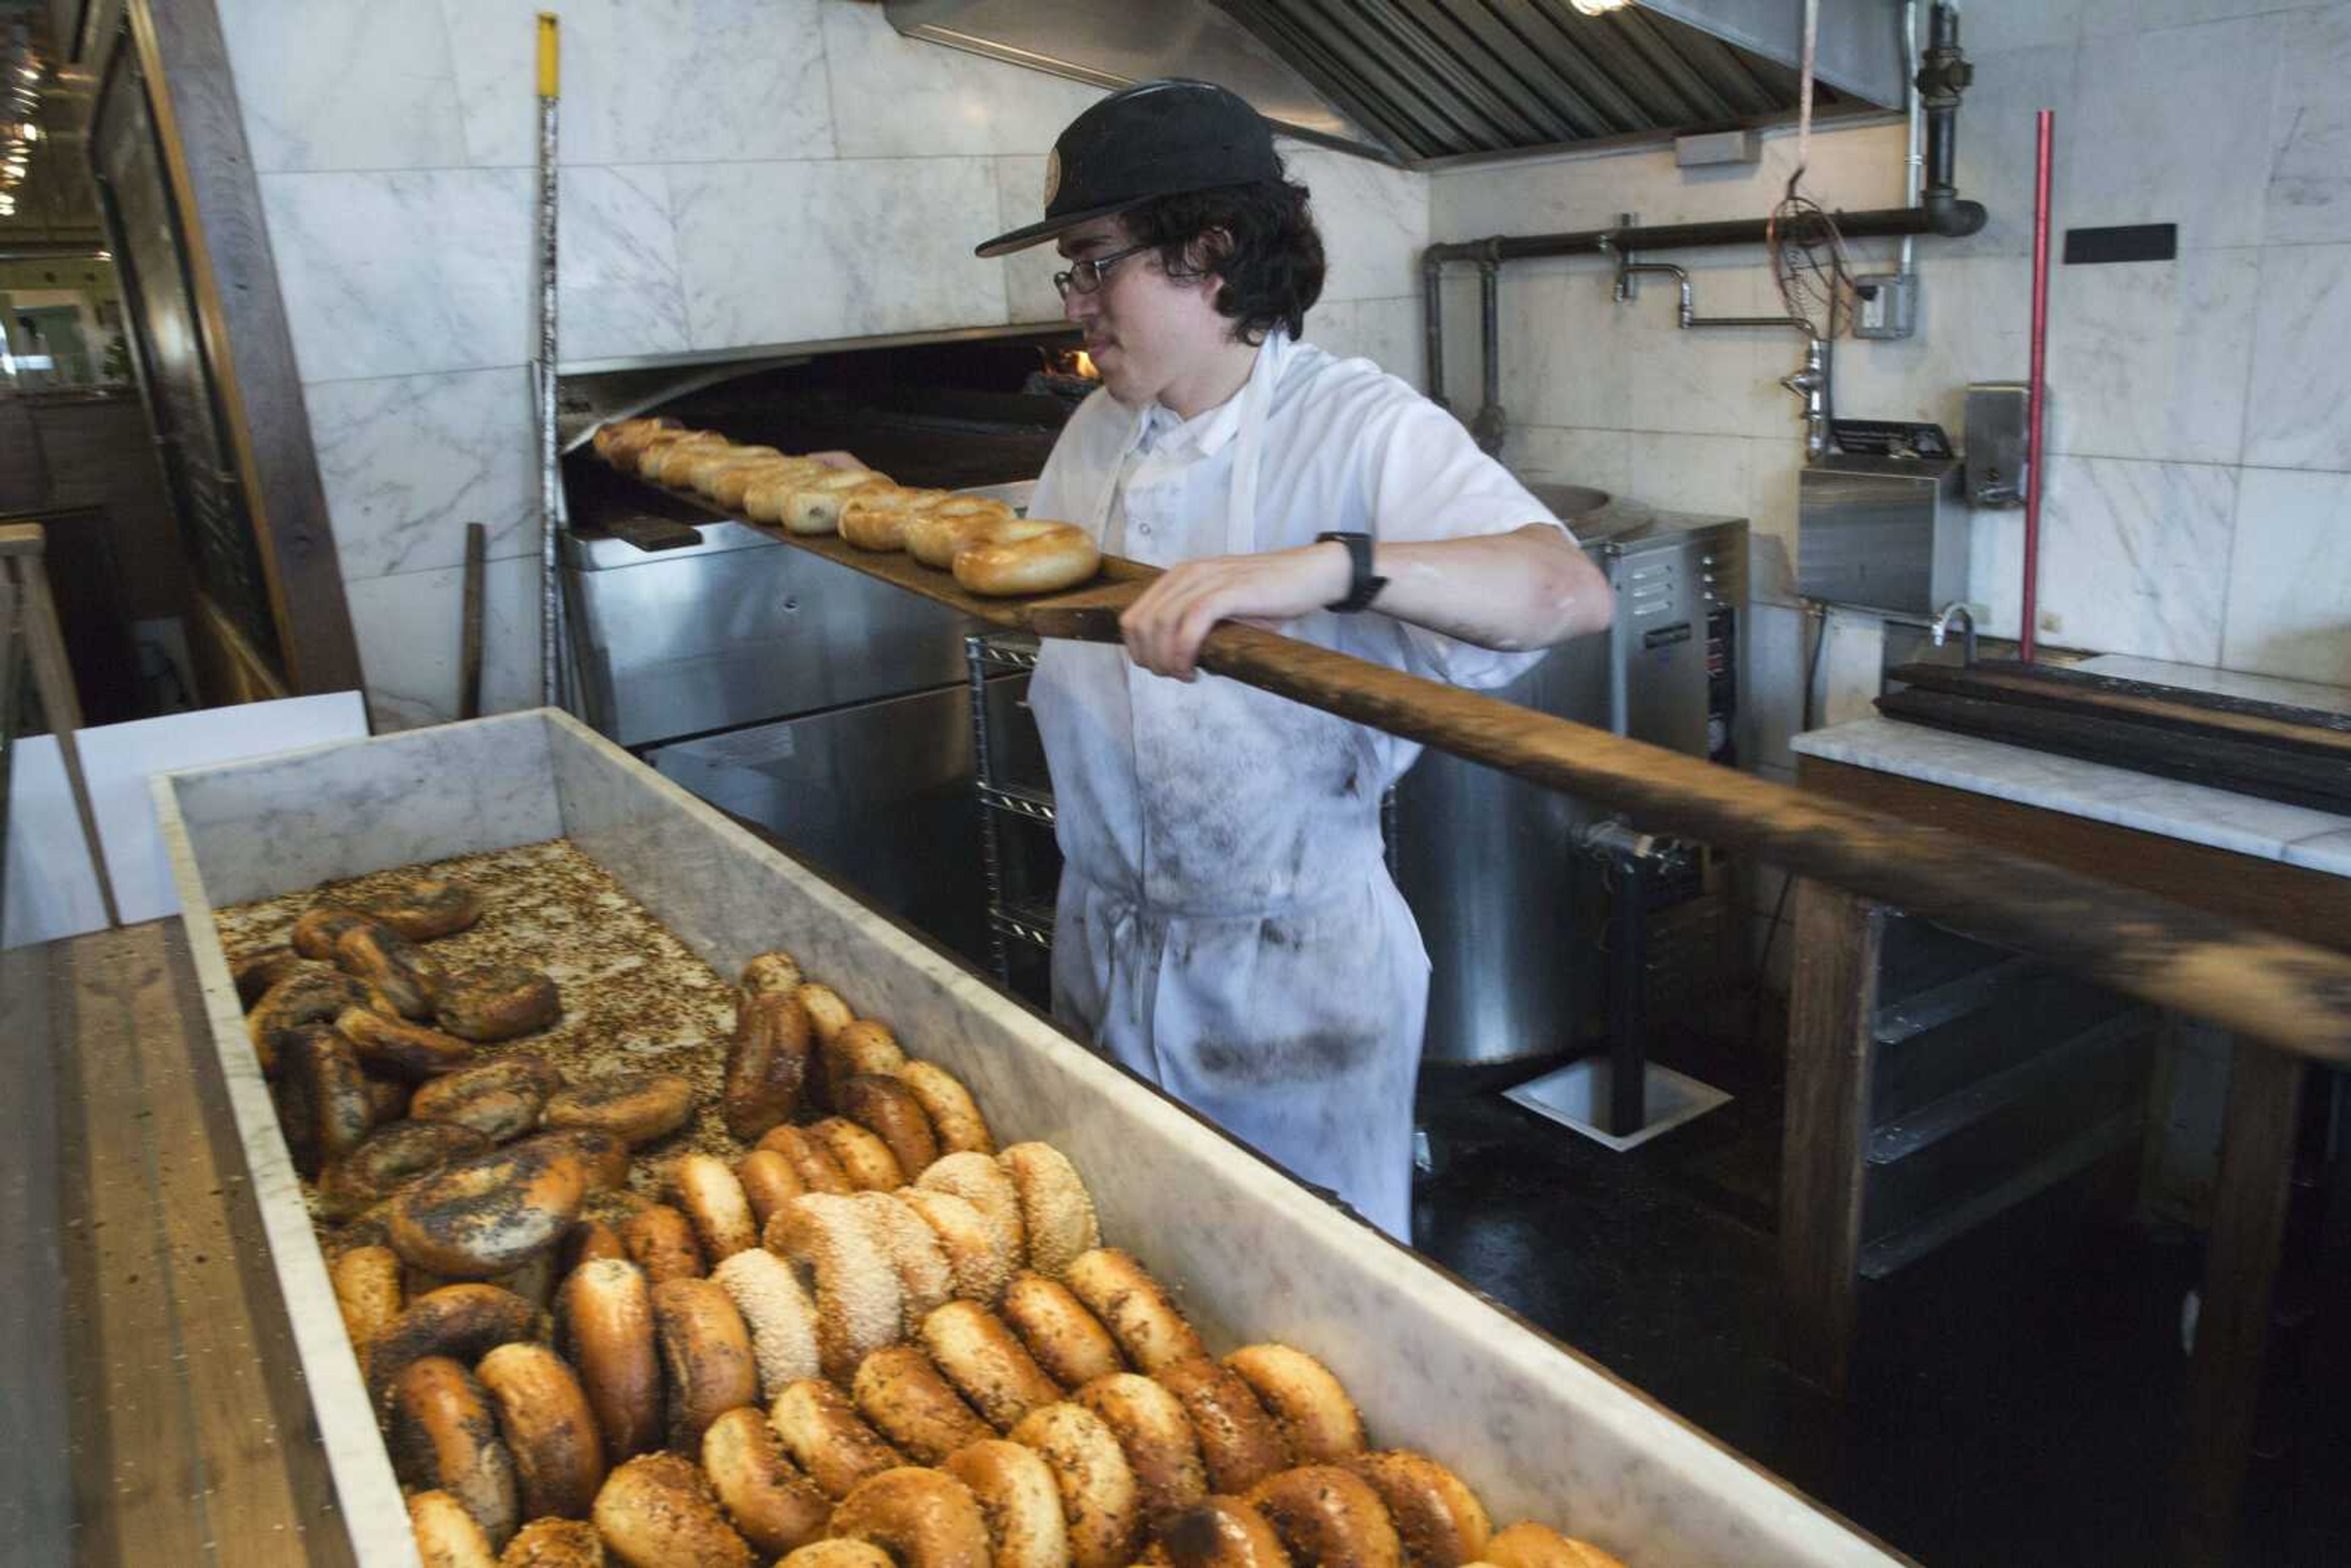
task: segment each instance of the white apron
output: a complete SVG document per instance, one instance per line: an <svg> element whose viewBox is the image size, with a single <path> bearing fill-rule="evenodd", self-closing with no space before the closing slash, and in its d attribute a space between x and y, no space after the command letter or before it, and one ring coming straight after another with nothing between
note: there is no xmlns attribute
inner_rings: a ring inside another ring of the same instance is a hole
<svg viewBox="0 0 2351 1568"><path fill-rule="evenodd" d="M1425 1022L1429 963L1406 905L1386 873L1378 822L1383 774L1367 729L1214 674L1189 685L1137 669L1118 646L1046 643L1029 694L1055 779L1059 841L1064 856L1052 963L1055 1015L1070 1029L1311 1184L1330 1189L1391 1236L1408 1240L1414 1090ZM1239 406L1224 544L1227 554L1253 551L1259 468L1276 356L1261 352ZM1088 527L1099 538L1118 490L1115 467L1092 503Z"/></svg>

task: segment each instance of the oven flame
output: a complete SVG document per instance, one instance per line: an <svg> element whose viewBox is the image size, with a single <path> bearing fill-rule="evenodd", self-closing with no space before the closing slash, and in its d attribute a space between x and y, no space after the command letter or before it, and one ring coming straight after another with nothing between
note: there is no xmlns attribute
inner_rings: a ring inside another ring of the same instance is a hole
<svg viewBox="0 0 2351 1568"><path fill-rule="evenodd" d="M1071 372L1089 380L1100 380L1100 373L1090 355L1084 350L1078 350L1072 354L1069 367Z"/></svg>

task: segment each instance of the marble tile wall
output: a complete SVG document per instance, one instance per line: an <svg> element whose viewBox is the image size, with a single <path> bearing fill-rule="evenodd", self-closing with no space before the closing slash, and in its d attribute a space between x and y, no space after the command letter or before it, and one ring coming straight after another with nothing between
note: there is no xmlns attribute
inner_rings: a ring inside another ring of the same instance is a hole
<svg viewBox="0 0 2351 1568"><path fill-rule="evenodd" d="M2040 579L2040 634L2052 643L2325 680L2351 681L2351 5L2244 0L1970 0L1964 26L1977 77L1960 121L1959 183L1992 214L1984 231L1965 240L1920 242L1921 327L1909 341L1837 345L1839 410L1856 416L1938 420L1959 434L1965 384L2023 377L2029 352L2032 111L2057 110L2057 225L2176 222L2181 250L2173 263L2052 267L2050 465ZM1504 272L1502 402L1514 422L1507 454L1524 466L1668 505L1750 516L1753 538L1752 755L1784 767L1806 648L1791 599L1801 431L1775 379L1793 367L1791 344L1771 334L1680 334L1661 302L1614 305L1604 268L1583 261L1517 265ZM1761 214L1793 168L1794 136L1775 135L1753 168L1683 172L1662 152L1521 163L1434 176L1432 233L1438 239L1602 226L1630 211L1650 223ZM1827 205L1865 209L1899 201L1902 128L1886 124L1816 136L1806 183ZM1970 587L1989 632L2016 634L2021 596L2021 514L1977 513ZM1769 284L1751 255L1688 254L1701 313L1742 310L1769 298ZM1448 280L1447 377L1457 407L1477 404L1476 286L1467 276ZM1891 256L1883 245L1855 247L1874 266Z"/></svg>
<svg viewBox="0 0 2351 1568"><path fill-rule="evenodd" d="M384 728L431 723L455 715L456 574L466 521L490 528L488 697L491 709L536 701L536 471L530 411L534 5L517 0L429 0L393 8L362 0L221 0L220 9L301 372L375 716ZM1058 318L1050 251L985 263L969 254L976 239L1036 215L1051 141L1099 90L897 36L876 5L843 0L581 0L563 7L561 322L564 362ZM1310 187L1334 262L1308 336L1418 381L1422 364L1416 257L1428 237L1429 181L1301 144L1284 151Z"/></svg>

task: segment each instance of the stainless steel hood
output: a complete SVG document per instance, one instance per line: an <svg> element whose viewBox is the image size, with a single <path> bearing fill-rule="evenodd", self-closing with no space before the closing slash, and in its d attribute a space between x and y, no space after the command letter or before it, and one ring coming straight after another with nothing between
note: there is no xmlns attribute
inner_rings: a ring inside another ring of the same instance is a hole
<svg viewBox="0 0 2351 1568"><path fill-rule="evenodd" d="M1803 0L1644 0L1602 16L1586 16L1563 0L887 0L886 15L900 33L1111 88L1170 75L1213 80L1239 93L1288 132L1401 165L1648 140L1782 120L1797 108ZM1904 101L1905 69L1899 0L1821 0L1815 114L1829 116L1888 109Z"/></svg>

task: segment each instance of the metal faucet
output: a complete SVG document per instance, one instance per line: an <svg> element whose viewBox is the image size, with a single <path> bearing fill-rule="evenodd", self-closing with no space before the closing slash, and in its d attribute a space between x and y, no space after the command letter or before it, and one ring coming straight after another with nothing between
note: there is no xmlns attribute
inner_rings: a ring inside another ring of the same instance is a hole
<svg viewBox="0 0 2351 1568"><path fill-rule="evenodd" d="M1975 621L1971 611L1965 601L1954 601L1945 606L1929 625L1933 643L1938 647L1944 646L1950 623L1956 619L1963 624L1963 664L1971 667L1977 659L1977 633Z"/></svg>

